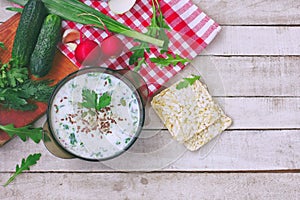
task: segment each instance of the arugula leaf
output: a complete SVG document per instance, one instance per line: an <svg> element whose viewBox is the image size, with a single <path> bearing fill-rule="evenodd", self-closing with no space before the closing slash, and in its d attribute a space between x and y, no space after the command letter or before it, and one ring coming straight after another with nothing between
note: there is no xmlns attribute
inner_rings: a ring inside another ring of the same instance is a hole
<svg viewBox="0 0 300 200"><path fill-rule="evenodd" d="M185 88L187 88L189 84L189 82L184 80L184 81L179 82L176 86L176 89L179 90Z"/></svg>
<svg viewBox="0 0 300 200"><path fill-rule="evenodd" d="M23 8L11 7L7 7L6 10L14 12L22 13L23 12Z"/></svg>
<svg viewBox="0 0 300 200"><path fill-rule="evenodd" d="M18 128L15 128L13 124L10 124L6 125L0 125L0 129L4 131L11 137L12 137L15 135L17 135L21 140L25 142L27 139L28 138L32 139L35 143L39 143L41 141L43 134L43 129L41 128L34 128L30 125Z"/></svg>
<svg viewBox="0 0 300 200"><path fill-rule="evenodd" d="M96 110L100 110L100 109L108 106L111 102L111 97L108 93L104 93L98 100L97 102L96 109Z"/></svg>
<svg viewBox="0 0 300 200"><path fill-rule="evenodd" d="M11 183L15 178L25 170L30 170L30 168L28 168L36 164L39 159L40 159L41 155L41 153L35 153L37 154L33 154L29 155L25 160L23 157L21 164L21 166L17 165L16 166L16 170L15 172L3 186L5 187Z"/></svg>
<svg viewBox="0 0 300 200"><path fill-rule="evenodd" d="M169 43L169 39L165 31L165 29L170 30L169 26L167 25L165 21L158 1L156 0L152 0L152 10L153 14L152 16L150 25L147 27L148 31L147 30L146 35L160 39L164 41L164 44L161 51L163 53L167 51ZM129 60L129 65L134 65L132 64L138 65L135 67L135 71L137 71L141 68L142 64L146 64L145 54L146 52L150 52L149 44L147 43L141 42L140 45L134 47L129 50L133 52L133 53ZM159 15L157 15L157 10L159 11Z"/></svg>
<svg viewBox="0 0 300 200"><path fill-rule="evenodd" d="M0 42L0 48L4 49L5 51L6 49L6 48L3 42Z"/></svg>
<svg viewBox="0 0 300 200"><path fill-rule="evenodd" d="M82 91L83 101L81 104L83 107L88 108L94 108L98 111L103 108L108 106L111 102L111 97L108 93L104 93L99 99L99 95L94 91L92 91L88 89L83 89Z"/></svg>
<svg viewBox="0 0 300 200"><path fill-rule="evenodd" d="M165 30L171 30L171 29L166 22L161 10L161 8L159 2L156 0L155 1L158 8L159 14L156 19L157 19L157 24L160 29L159 28L158 39L164 40L164 44L162 48L161 53L164 53L168 51L169 41L169 39L167 35Z"/></svg>
<svg viewBox="0 0 300 200"><path fill-rule="evenodd" d="M145 43L142 43L138 46L136 46L129 50L133 51L133 53L129 60L129 65L132 65L140 61L140 59L143 59L145 55L144 55L146 51L150 51L149 46L149 45Z"/></svg>
<svg viewBox="0 0 300 200"><path fill-rule="evenodd" d="M170 65L175 65L179 63L182 63L183 64L187 62L192 62L188 59L180 57L182 56L176 55L174 58L171 54L167 54L167 58L150 58L150 61L153 63L159 64L161 68L162 67L166 67Z"/></svg>
<svg viewBox="0 0 300 200"><path fill-rule="evenodd" d="M162 54L168 51L169 43L169 39L164 29L160 29L159 32L159 39L163 40L164 42L163 46L160 53Z"/></svg>
<svg viewBox="0 0 300 200"><path fill-rule="evenodd" d="M148 64L145 62L145 58L141 58L143 59L140 59L134 69L135 72L138 72L141 68L142 64Z"/></svg>
<svg viewBox="0 0 300 200"><path fill-rule="evenodd" d="M195 82L196 81L200 79L200 76L194 75L192 76L194 77L188 78L184 78L183 81L179 82L176 86L176 89L179 90L185 88L186 88L190 85L193 85Z"/></svg>
<svg viewBox="0 0 300 200"><path fill-rule="evenodd" d="M159 14L157 18L157 20L159 27L169 30L171 30L171 29L167 24L165 21L165 19L162 13L160 5L158 1L159 0L155 0L155 2L158 8Z"/></svg>

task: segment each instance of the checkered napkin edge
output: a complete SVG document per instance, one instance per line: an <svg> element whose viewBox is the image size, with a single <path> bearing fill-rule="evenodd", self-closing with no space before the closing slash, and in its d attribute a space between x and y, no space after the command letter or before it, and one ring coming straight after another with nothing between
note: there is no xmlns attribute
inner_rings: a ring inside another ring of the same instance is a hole
<svg viewBox="0 0 300 200"><path fill-rule="evenodd" d="M162 0L158 2L161 4L161 9L166 21L172 30L167 33L170 39L169 50L174 53L186 58L192 59L199 55L204 48L213 40L221 28L218 24L203 12L194 4L189 0ZM151 20L152 15L151 0L137 0L137 2L130 11L122 15L117 15L110 11L107 3L103 1L99 1L83 0L82 2L92 7L126 25L138 31L145 31ZM165 83L183 69L186 65L180 64L180 63L175 66L170 65L170 66L162 68L149 61L149 57L156 57L160 56L159 49L155 48L151 48L151 52L147 56L147 65L143 65L139 71L139 73L144 79L147 84L149 91L149 96L151 96ZM129 59L132 54L129 49L138 44L132 39L119 35L117 36L123 40L126 47L123 53L117 58L113 58L108 60L103 63L99 63L99 66L114 69L129 69L133 70L135 66L129 66ZM63 21L63 29L76 29L81 31L85 37L100 43L108 35L105 31L76 23L68 21ZM60 44L59 47L63 54L64 54L76 65L81 68L81 64L76 61L74 53L67 45Z"/></svg>

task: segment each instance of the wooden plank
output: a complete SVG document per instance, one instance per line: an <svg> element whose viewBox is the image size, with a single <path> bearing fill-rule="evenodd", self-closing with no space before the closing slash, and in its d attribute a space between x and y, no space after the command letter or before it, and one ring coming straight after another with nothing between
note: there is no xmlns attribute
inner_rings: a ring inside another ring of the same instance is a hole
<svg viewBox="0 0 300 200"><path fill-rule="evenodd" d="M295 25L299 25L300 23L299 14L300 16L300 2L297 0L288 0L284 1L278 0L267 0L263 1L259 0L245 1L225 0L221 1L203 0L193 0L196 5L211 17L215 20L222 25L259 25L263 24L274 25L278 24ZM11 6L8 1L5 0L0 2L0 21L4 21L14 14L12 12L6 11L4 7Z"/></svg>
<svg viewBox="0 0 300 200"><path fill-rule="evenodd" d="M212 43L207 48L201 55L239 55L237 56L246 55L300 55L300 45L298 41L300 33L300 27L284 27L244 26L226 26Z"/></svg>
<svg viewBox="0 0 300 200"><path fill-rule="evenodd" d="M209 199L270 199L274 200L281 199L289 199L294 200L299 199L300 195L299 189L300 179L300 174L286 173L287 174L265 173L251 173L247 174L231 173L207 174L171 173L149 173L145 174L135 173L124 174L124 173L103 174L85 173L81 174L67 173L50 173L42 174L39 173L35 174L23 174L18 177L15 182L10 185L6 188L0 187L0 199L30 199L38 197L40 199L109 199L127 199L199 199L200 196L202 200ZM8 174L4 174L3 177L8 179Z"/></svg>
<svg viewBox="0 0 300 200"><path fill-rule="evenodd" d="M237 25L242 25L246 24L259 25L265 24L272 25L282 24L287 25L300 25L300 20L299 16L300 14L300 1L296 0L288 0L284 1L280 0L263 0L265 1L257 0L246 1L224 0L220 1L216 0L193 0L201 9L222 25L226 24Z"/></svg>
<svg viewBox="0 0 300 200"><path fill-rule="evenodd" d="M243 97L239 98L214 98L221 106L225 111L233 120L233 124L230 129L286 129L300 128L300 98L268 98L270 97L262 98L250 98ZM149 104L148 105L146 111L146 118L145 129L160 129L164 128L163 124Z"/></svg>
<svg viewBox="0 0 300 200"><path fill-rule="evenodd" d="M3 1L4 0L0 1L0 22L4 22L9 19L9 18L15 14L15 12L13 12L6 10L6 7L12 7L12 4L9 2L5 0Z"/></svg>
<svg viewBox="0 0 300 200"><path fill-rule="evenodd" d="M90 172L113 171L195 171L199 172L204 171L228 171L283 170L291 170L300 168L300 140L299 138L300 130L256 131L226 131L220 136L196 152L188 152L183 146L172 139L167 131L153 131L144 131L129 152L114 160L114 162L99 162L99 163L84 161L77 159L63 160L54 156L46 150L43 144L36 144L32 142L23 143L20 139L16 138L10 141L9 144L1 148L0 167L0 172L14 172L16 164L20 162L23 157L27 157L31 153L41 152L42 156L37 165L32 168L32 171L37 172L57 171L64 172Z"/></svg>
<svg viewBox="0 0 300 200"><path fill-rule="evenodd" d="M190 65L163 86L167 87L183 78L192 74L197 74L201 75L201 80L206 83L210 91L213 96L251 96L255 97L260 96L300 96L300 81L299 77L300 65L300 57L239 57L199 56Z"/></svg>

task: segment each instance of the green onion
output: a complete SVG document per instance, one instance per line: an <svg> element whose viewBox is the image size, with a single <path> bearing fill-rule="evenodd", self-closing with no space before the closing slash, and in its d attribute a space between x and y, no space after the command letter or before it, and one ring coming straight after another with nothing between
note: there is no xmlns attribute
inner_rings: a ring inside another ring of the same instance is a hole
<svg viewBox="0 0 300 200"><path fill-rule="evenodd" d="M93 26L98 28L105 29L104 24L110 32L118 33L144 42L150 43L157 46L162 47L164 43L164 41L149 36L143 33L134 30L102 13L83 3L77 0L42 0L49 12L57 15L63 18L63 19L83 24ZM8 0L10 1L24 6L28 0ZM101 19L100 22L97 18ZM92 15L86 15L87 13Z"/></svg>

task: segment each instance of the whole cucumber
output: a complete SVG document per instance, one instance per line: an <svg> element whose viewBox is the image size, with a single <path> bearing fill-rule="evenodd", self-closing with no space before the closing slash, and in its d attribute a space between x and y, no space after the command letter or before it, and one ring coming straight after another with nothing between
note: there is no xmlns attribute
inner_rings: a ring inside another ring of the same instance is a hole
<svg viewBox="0 0 300 200"><path fill-rule="evenodd" d="M47 15L47 11L44 4L41 0L30 0L26 3L22 13L21 18L15 35L13 47L12 52L12 58L21 66L28 66L30 59L32 53L36 44L38 36L40 32L44 19Z"/></svg>
<svg viewBox="0 0 300 200"><path fill-rule="evenodd" d="M45 19L40 32L37 43L31 56L29 68L30 68L31 74L37 77L42 77L46 75L50 70L52 66L57 44L60 38L61 34L60 35L61 23L61 18L58 16L54 14L49 14Z"/></svg>

